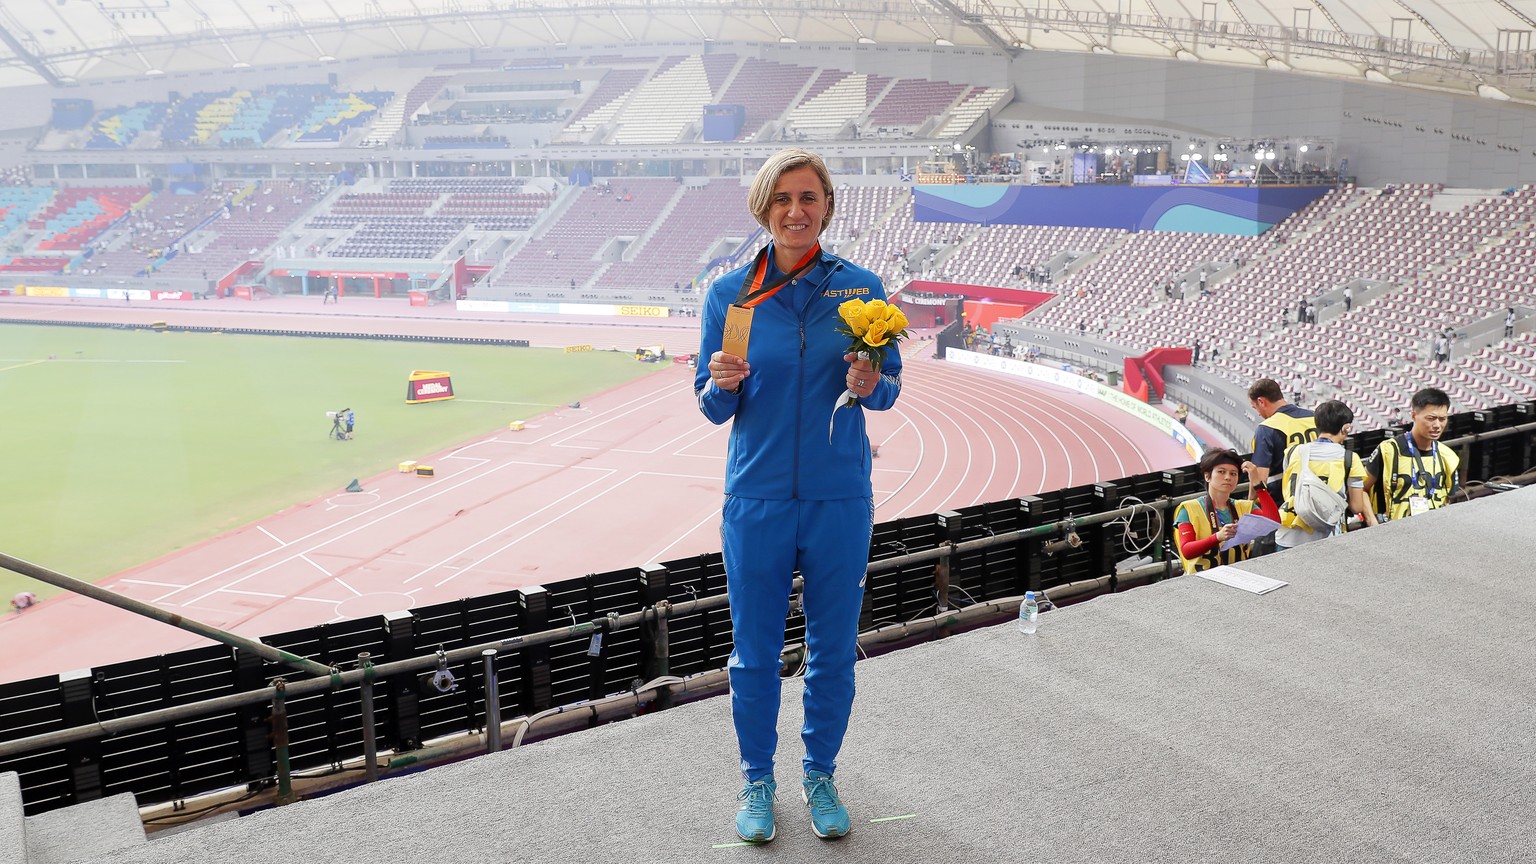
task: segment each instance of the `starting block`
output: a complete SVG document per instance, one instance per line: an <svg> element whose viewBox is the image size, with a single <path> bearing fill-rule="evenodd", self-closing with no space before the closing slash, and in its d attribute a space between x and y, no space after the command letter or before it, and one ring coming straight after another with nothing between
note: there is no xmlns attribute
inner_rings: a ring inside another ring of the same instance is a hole
<svg viewBox="0 0 1536 864"><path fill-rule="evenodd" d="M512 431L523 431L525 427L525 422L522 420L514 420L509 423L508 428Z"/></svg>
<svg viewBox="0 0 1536 864"><path fill-rule="evenodd" d="M417 462L414 460L407 460L399 463L398 468L398 473L414 473L417 467Z"/></svg>
<svg viewBox="0 0 1536 864"><path fill-rule="evenodd" d="M415 469L415 473L419 476L428 476L426 477L434 476L434 469L430 466L424 466L418 465Z"/></svg>

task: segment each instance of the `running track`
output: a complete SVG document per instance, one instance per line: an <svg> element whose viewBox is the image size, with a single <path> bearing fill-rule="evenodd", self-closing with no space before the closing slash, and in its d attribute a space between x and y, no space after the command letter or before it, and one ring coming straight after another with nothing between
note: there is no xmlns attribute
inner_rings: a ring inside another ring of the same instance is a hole
<svg viewBox="0 0 1536 864"><path fill-rule="evenodd" d="M524 432L498 431L443 453L418 456L437 470L431 479L389 472L365 480L363 493L340 493L307 503L102 581L103 585L203 621L252 637L717 550L727 426L711 426L696 412L689 369L677 366L531 420ZM1077 393L932 361L930 343L909 345L903 395L893 410L869 413L870 438L881 447L874 473L877 522L918 515L1189 463L1183 448L1149 426ZM208 644L200 638L79 597L58 597L22 615L0 617L0 680L16 680ZM684 345L693 335L673 329L671 342ZM498 323L499 335L511 335L519 326ZM629 344L635 333L622 333L611 340ZM88 638L60 639L60 633L90 634Z"/></svg>

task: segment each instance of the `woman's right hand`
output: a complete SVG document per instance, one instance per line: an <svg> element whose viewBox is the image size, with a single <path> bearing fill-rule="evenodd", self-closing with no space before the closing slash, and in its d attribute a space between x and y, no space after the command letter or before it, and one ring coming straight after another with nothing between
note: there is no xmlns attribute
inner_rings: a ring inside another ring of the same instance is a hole
<svg viewBox="0 0 1536 864"><path fill-rule="evenodd" d="M743 379L750 374L748 363L742 358L717 350L711 357L708 367L712 381L717 388L735 393L739 388Z"/></svg>

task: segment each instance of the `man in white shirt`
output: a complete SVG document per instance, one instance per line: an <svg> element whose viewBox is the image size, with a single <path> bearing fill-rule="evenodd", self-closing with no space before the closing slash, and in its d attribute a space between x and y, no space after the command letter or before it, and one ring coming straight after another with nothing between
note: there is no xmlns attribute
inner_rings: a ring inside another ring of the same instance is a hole
<svg viewBox="0 0 1536 864"><path fill-rule="evenodd" d="M1342 446L1351 429L1354 413L1339 400L1327 400L1313 409L1319 437L1315 441L1291 447L1287 452L1282 484L1284 502L1280 507L1282 527L1275 532L1276 549L1283 550L1342 533L1349 510L1359 514L1369 527L1378 523L1364 491L1366 471L1363 459ZM1323 527L1308 525L1296 514L1293 503L1301 469L1296 456L1304 451L1312 471L1347 500L1348 506L1339 524Z"/></svg>

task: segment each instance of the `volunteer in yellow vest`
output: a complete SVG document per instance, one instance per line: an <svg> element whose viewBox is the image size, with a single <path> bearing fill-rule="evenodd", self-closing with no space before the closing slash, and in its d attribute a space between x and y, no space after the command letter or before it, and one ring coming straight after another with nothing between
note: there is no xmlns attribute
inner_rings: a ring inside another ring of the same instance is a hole
<svg viewBox="0 0 1536 864"><path fill-rule="evenodd" d="M1408 432L1384 440L1366 463L1367 477L1364 482L1364 488L1381 518L1387 520L1400 519L1445 506L1453 490L1459 486L1459 456L1453 449L1439 444L1450 416L1450 398L1443 390L1431 387L1419 390L1411 400L1411 426Z"/></svg>
<svg viewBox="0 0 1536 864"><path fill-rule="evenodd" d="M1206 495L1181 503L1175 511L1174 524L1177 548L1185 573L1192 573L1247 559L1250 552L1249 544L1237 545L1223 551L1220 545L1235 536L1237 522L1242 516L1255 511L1278 522L1279 516L1274 500L1262 484L1256 481L1257 468L1251 463L1245 463L1235 451L1228 449L1211 449L1200 460L1200 469L1207 485ZM1247 470L1252 490L1257 490L1255 500L1230 500L1243 470Z"/></svg>
<svg viewBox="0 0 1536 864"><path fill-rule="evenodd" d="M1252 443L1252 462L1258 467L1257 482L1267 484L1272 497L1278 501L1281 497L1280 476L1284 469L1285 454L1292 447L1315 439L1317 435L1313 412L1295 405L1285 399L1279 384L1274 379L1265 378L1256 380L1248 391L1250 404L1263 420L1255 431Z"/></svg>
<svg viewBox="0 0 1536 864"><path fill-rule="evenodd" d="M1362 458L1344 448L1344 442L1351 430L1353 412L1339 400L1328 400L1318 405L1314 412L1318 437L1312 443L1294 445L1288 449L1282 481L1284 500L1280 507L1281 527L1275 534L1276 548L1282 550L1329 537L1344 530L1343 520L1337 525L1321 528L1309 525L1296 514L1294 501L1301 471L1301 460L1295 457L1305 449L1312 472L1348 502L1348 510L1360 515L1368 526L1377 524L1363 486L1367 473Z"/></svg>

